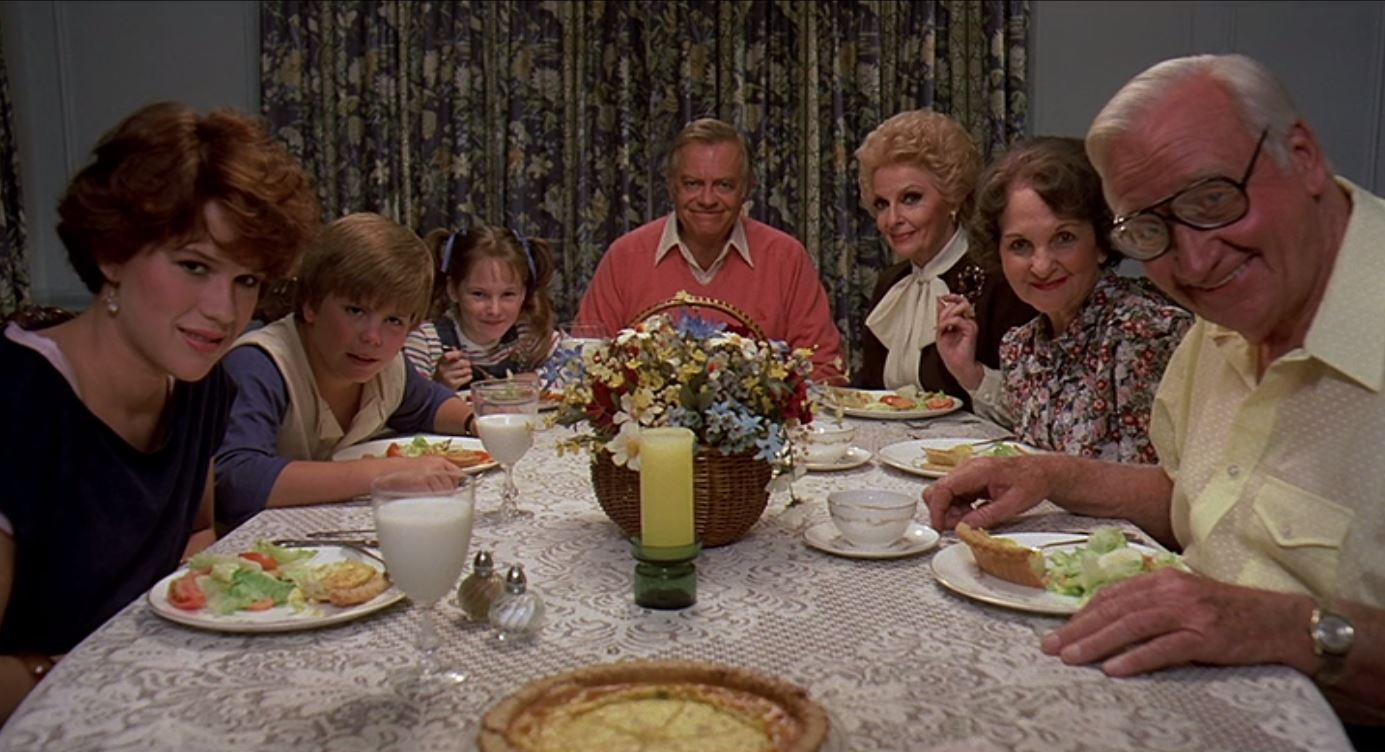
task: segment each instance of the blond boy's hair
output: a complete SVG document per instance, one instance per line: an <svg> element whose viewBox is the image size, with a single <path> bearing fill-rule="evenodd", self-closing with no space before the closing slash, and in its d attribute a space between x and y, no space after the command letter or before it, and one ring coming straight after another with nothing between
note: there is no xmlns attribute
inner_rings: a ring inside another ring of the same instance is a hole
<svg viewBox="0 0 1385 752"><path fill-rule="evenodd" d="M409 315L408 328L416 327L428 313L434 274L431 255L417 234L387 218L374 213L356 213L341 218L327 226L309 247L302 260L298 276L296 315L300 317L305 306L316 309L328 295L335 295L371 307L395 307Z"/></svg>

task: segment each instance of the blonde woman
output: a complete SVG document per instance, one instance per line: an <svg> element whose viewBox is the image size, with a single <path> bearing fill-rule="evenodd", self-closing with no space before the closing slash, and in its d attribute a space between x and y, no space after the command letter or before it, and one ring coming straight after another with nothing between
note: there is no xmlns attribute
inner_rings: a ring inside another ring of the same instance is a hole
<svg viewBox="0 0 1385 752"><path fill-rule="evenodd" d="M997 368L999 343L1007 330L1032 318L1035 311L1020 301L999 274L989 273L968 259L968 240L963 226L981 165L979 153L966 131L950 117L923 110L897 113L870 133L857 151L861 202L875 219L879 233L900 261L881 272L873 295L863 345L864 363L854 382L865 388L897 388L908 385L949 393L968 401L968 394L948 370L935 346L938 310L944 302L964 298L972 302L980 332L976 356L980 362Z"/></svg>

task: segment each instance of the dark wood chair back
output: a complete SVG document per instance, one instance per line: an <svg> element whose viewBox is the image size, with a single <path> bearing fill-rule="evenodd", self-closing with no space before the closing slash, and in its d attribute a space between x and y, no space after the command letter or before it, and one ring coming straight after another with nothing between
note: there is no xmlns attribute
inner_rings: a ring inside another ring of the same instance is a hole
<svg viewBox="0 0 1385 752"><path fill-rule="evenodd" d="M22 306L4 318L5 325L12 321L17 323L24 330L35 330L47 328L64 322L74 317L76 313L66 309L54 306L31 304Z"/></svg>

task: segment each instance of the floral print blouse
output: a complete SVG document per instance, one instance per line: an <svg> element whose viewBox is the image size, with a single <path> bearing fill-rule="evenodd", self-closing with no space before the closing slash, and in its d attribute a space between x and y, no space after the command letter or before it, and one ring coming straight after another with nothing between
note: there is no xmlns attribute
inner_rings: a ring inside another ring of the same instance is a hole
<svg viewBox="0 0 1385 752"><path fill-rule="evenodd" d="M1155 463L1158 457L1148 435L1153 398L1167 363L1193 320L1191 314L1171 302L1146 280L1120 277L1112 270L1105 270L1069 329L1053 338L1048 318L1042 315L1006 333L1000 348L1003 410L1014 418L1014 430L1020 441L1048 450L1113 461Z"/></svg>

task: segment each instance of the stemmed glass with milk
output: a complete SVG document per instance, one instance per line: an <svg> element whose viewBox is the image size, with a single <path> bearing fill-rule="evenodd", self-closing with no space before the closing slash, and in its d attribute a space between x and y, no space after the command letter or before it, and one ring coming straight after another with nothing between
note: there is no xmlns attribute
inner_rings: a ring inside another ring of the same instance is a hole
<svg viewBox="0 0 1385 752"><path fill-rule="evenodd" d="M520 509L517 503L518 491L513 478L515 464L524 456L533 444L533 435L538 426L539 386L533 381L521 379L496 379L472 383L471 399L476 418L476 430L486 450L505 470L505 483L500 508L484 515L485 519L508 522L533 516L533 511Z"/></svg>
<svg viewBox="0 0 1385 752"><path fill-rule="evenodd" d="M431 615L438 600L455 588L466 561L473 526L475 481L459 472L421 471L414 470L382 475L372 483L371 496L377 535L390 579L415 603L421 615L417 644L423 659L394 678L396 686L406 693L443 689L464 682L465 672L441 664L436 655L438 640Z"/></svg>

